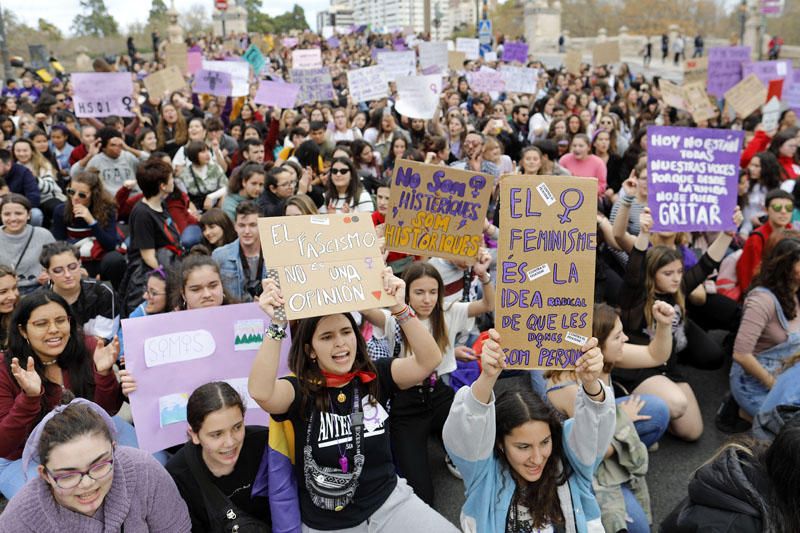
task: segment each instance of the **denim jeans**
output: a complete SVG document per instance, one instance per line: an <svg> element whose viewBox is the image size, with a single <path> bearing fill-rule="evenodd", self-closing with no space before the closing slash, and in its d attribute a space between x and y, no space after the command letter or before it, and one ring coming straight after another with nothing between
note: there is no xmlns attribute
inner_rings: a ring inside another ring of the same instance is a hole
<svg viewBox="0 0 800 533"><path fill-rule="evenodd" d="M648 448L653 444L659 441L668 428L670 421L669 409L665 402L659 397L652 395L637 395L646 403L640 411L641 415L651 416L649 420L641 420L634 423L637 432L641 440ZM617 405L623 401L627 400L628 396L616 398Z"/></svg>
<svg viewBox="0 0 800 533"><path fill-rule="evenodd" d="M622 491L627 515L626 520L628 533L650 533L651 529L646 515L640 504L632 492L627 485L622 485Z"/></svg>

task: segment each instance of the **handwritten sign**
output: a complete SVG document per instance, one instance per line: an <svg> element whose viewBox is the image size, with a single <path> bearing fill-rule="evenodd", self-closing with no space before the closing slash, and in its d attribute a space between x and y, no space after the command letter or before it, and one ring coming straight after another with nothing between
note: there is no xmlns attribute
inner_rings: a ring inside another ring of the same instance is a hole
<svg viewBox="0 0 800 533"><path fill-rule="evenodd" d="M581 347L591 335L597 237L596 214L597 183L595 179L557 176L528 176L506 175L500 180L501 230L497 258L498 279L496 296L495 323L502 335L506 363L512 368L558 370L572 370L582 354Z"/></svg>
<svg viewBox="0 0 800 533"><path fill-rule="evenodd" d="M791 84L792 60L775 60L773 61L758 61L743 65L742 70L743 78L751 74L755 74L764 85L769 85L769 82L776 80L786 80L788 75ZM784 87L788 86L784 81Z"/></svg>
<svg viewBox="0 0 800 533"><path fill-rule="evenodd" d="M194 77L193 92L199 94L209 94L217 96L230 96L232 89L232 82L230 74L226 72L203 70L199 70Z"/></svg>
<svg viewBox="0 0 800 533"><path fill-rule="evenodd" d="M300 90L298 96L298 103L302 104L312 102L333 100L335 96L330 73L328 68L323 67L314 69L290 69L292 82L300 86Z"/></svg>
<svg viewBox="0 0 800 533"><path fill-rule="evenodd" d="M75 73L70 77L74 87L74 93L73 100L76 117L105 117L113 115L127 117L135 116L131 109L135 102L132 97L133 89L131 74L126 72L120 73Z"/></svg>
<svg viewBox="0 0 800 533"><path fill-rule="evenodd" d="M419 44L419 63L422 70L425 71L431 67L438 67L437 72L443 72L447 70L448 66L448 51L446 42L430 42L424 41Z"/></svg>
<svg viewBox="0 0 800 533"><path fill-rule="evenodd" d="M286 37L281 40L281 45L286 48L290 49L295 47L298 43L298 39L294 37Z"/></svg>
<svg viewBox="0 0 800 533"><path fill-rule="evenodd" d="M394 82L397 78L416 75L416 56L414 51L396 51L394 52L382 52L377 55L378 64L384 71L386 82Z"/></svg>
<svg viewBox="0 0 800 533"><path fill-rule="evenodd" d="M685 95L683 89L674 83L662 77L658 82L659 86L664 102L669 106L679 109L687 110L687 106L685 100Z"/></svg>
<svg viewBox="0 0 800 533"><path fill-rule="evenodd" d="M292 66L293 70L302 69L318 69L322 67L321 49L317 48L312 48L310 49L303 49L293 50L292 55Z"/></svg>
<svg viewBox="0 0 800 533"><path fill-rule="evenodd" d="M165 45L165 63L166 67L176 66L184 76L188 72L188 49L186 43L174 43L170 42Z"/></svg>
<svg viewBox="0 0 800 533"><path fill-rule="evenodd" d="M507 65L500 66L500 73L505 84L505 92L512 93L534 94L537 92L538 72L535 68L519 67Z"/></svg>
<svg viewBox="0 0 800 533"><path fill-rule="evenodd" d="M354 103L366 102L372 100L379 100L388 96L388 85L384 75L384 70L379 66L372 66L354 70L347 71L348 85Z"/></svg>
<svg viewBox="0 0 800 533"><path fill-rule="evenodd" d="M255 44L251 44L242 56L245 60L253 69L254 74L257 76L260 74L267 62L266 59L259 49Z"/></svg>
<svg viewBox="0 0 800 533"><path fill-rule="evenodd" d="M483 224L495 178L488 174L402 160L396 163L391 185L390 205L385 227L386 248L393 251L474 262L482 242Z"/></svg>
<svg viewBox="0 0 800 533"><path fill-rule="evenodd" d="M163 97L168 93L179 90L185 87L186 82L177 66L172 66L147 76L144 80L144 84L150 96Z"/></svg>
<svg viewBox="0 0 800 533"><path fill-rule="evenodd" d="M467 79L470 87L473 91L480 92L501 92L505 90L505 82L501 73L492 69L487 68L476 72L467 72Z"/></svg>
<svg viewBox="0 0 800 533"><path fill-rule="evenodd" d="M231 91L229 95L234 97L245 96L249 95L249 75L250 68L247 62L237 60L231 61L215 61L203 60L201 65L203 70L222 72L229 74L231 79Z"/></svg>
<svg viewBox="0 0 800 533"><path fill-rule="evenodd" d="M441 75L412 76L398 79L396 85L398 96L395 107L398 113L409 118L426 119L432 119L439 105L439 96L441 88Z"/></svg>
<svg viewBox="0 0 800 533"><path fill-rule="evenodd" d="M503 61L509 62L516 61L522 64L526 64L528 59L529 44L522 42L507 42L504 46L502 57Z"/></svg>
<svg viewBox="0 0 800 533"><path fill-rule="evenodd" d="M777 130L781 109L780 100L774 96L762 107L762 125L765 131L769 132Z"/></svg>
<svg viewBox="0 0 800 533"><path fill-rule="evenodd" d="M732 216L737 199L739 161L744 136L742 131L654 126L648 129L648 203L654 218L653 231L726 231L735 229Z"/></svg>
<svg viewBox="0 0 800 533"><path fill-rule="evenodd" d="M565 54L564 61L564 65L567 71L568 72L576 75L580 75L581 71L582 58L583 54L580 50L570 50Z"/></svg>
<svg viewBox="0 0 800 533"><path fill-rule="evenodd" d="M744 119L762 106L766 102L767 88L759 79L755 74L750 74L732 88L725 92L725 99L739 116Z"/></svg>
<svg viewBox="0 0 800 533"><path fill-rule="evenodd" d="M742 65L750 62L751 50L750 46L729 46L727 47L713 47L709 49L708 62L708 70L707 89L708 93L721 99L727 91L742 80Z"/></svg>
<svg viewBox="0 0 800 533"><path fill-rule="evenodd" d="M269 268L275 271L286 302L284 310L288 320L388 306L396 302L383 291L382 271L384 267L381 251L372 221L368 214L346 214L259 218L259 230L263 253Z"/></svg>
<svg viewBox="0 0 800 533"><path fill-rule="evenodd" d="M151 453L186 442L186 402L190 394L199 386L212 381L226 381L245 385L235 387L249 406L254 403L247 392L246 383L263 332L270 319L253 303L170 313L122 320L127 367L137 379L137 390L130 395L131 409L140 448ZM247 424L268 425L268 416L261 409L248 409L245 419ZM287 360L290 343L287 339L282 345L279 375L288 374Z"/></svg>
<svg viewBox="0 0 800 533"><path fill-rule="evenodd" d="M688 110L691 114L694 121L698 122L709 120L715 116L717 110L714 104L710 101L705 88L705 83L701 81L696 81L683 86L682 89Z"/></svg>
<svg viewBox="0 0 800 533"><path fill-rule="evenodd" d="M685 61L683 67L683 84L697 83L699 82L705 88L707 82L708 72L708 57L702 57L698 58L690 58Z"/></svg>
<svg viewBox="0 0 800 533"><path fill-rule="evenodd" d="M466 38L460 37L456 39L456 51L463 52L465 55L465 59L470 60L475 60L479 58L479 53L480 43L478 38Z"/></svg>
<svg viewBox="0 0 800 533"><path fill-rule="evenodd" d="M259 86L258 90L254 98L256 103L271 106L275 106L281 108L291 108L295 107L297 101L297 97L300 90L300 86L294 83L275 82L271 81L261 80Z"/></svg>
<svg viewBox="0 0 800 533"><path fill-rule="evenodd" d="M595 44L592 50L592 64L595 66L619 63L621 60L621 55L619 43L618 41L608 41Z"/></svg>

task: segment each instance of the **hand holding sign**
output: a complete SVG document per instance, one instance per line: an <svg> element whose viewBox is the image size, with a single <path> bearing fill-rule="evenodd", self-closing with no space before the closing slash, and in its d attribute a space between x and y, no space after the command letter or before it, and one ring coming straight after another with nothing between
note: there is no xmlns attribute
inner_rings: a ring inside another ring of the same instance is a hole
<svg viewBox="0 0 800 533"><path fill-rule="evenodd" d="M576 376L581 382L585 392L593 397L598 396L602 393L602 386L597 394L592 394L598 390L598 382L603 369L603 355L596 338L592 337L580 348L583 354L578 360L575 367Z"/></svg>
<svg viewBox="0 0 800 533"><path fill-rule="evenodd" d="M258 303L261 310L270 317L272 322L278 324L278 323L275 319L275 310L285 305L285 300L277 283L274 279L269 278L262 280L262 292L258 299ZM285 326L285 323L279 325Z"/></svg>

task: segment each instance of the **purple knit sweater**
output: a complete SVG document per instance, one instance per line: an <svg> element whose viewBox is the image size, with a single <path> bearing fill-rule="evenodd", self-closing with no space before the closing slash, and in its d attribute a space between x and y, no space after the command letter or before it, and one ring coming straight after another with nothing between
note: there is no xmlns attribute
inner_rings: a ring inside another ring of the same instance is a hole
<svg viewBox="0 0 800 533"><path fill-rule="evenodd" d="M0 533L63 533L70 532L93 533L105 533L118 532L124 524L124 533L190 533L191 524L186 504L182 499L172 479L164 468L147 453L130 447L118 446L115 453L114 476L111 488L95 517L88 517L56 504L48 484L40 478L31 479L11 501L0 517Z"/></svg>

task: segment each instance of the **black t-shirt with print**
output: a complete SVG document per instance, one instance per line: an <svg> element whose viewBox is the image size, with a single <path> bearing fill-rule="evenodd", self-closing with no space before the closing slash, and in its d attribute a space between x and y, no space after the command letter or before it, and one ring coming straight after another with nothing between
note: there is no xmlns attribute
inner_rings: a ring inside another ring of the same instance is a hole
<svg viewBox="0 0 800 533"><path fill-rule="evenodd" d="M210 476L213 484L241 510L269 524L271 523L268 497L251 497L252 486L267 447L268 429L262 426L246 426L243 445L233 471L228 475L216 477L209 471L202 459L200 446L190 442L185 445L168 461L166 468L174 480L182 497L186 501L192 522L192 531L211 531L207 507L201 489L186 460L186 454L190 453L197 454L204 472Z"/></svg>
<svg viewBox="0 0 800 533"><path fill-rule="evenodd" d="M139 201L133 208L129 217L130 235L130 244L128 250L129 260L140 258L140 249L153 249L157 250L168 245L179 245L180 235L171 218L164 204L162 204L162 212L155 211L143 201Z"/></svg>
<svg viewBox="0 0 800 533"><path fill-rule="evenodd" d="M353 501L341 511L328 511L315 506L305 486L303 449L306 444L308 417L301 417L301 401L296 376L282 377L291 383L295 391L295 399L286 414L272 416L279 421L290 420L294 427L296 464L295 469L299 489L301 514L303 523L312 528L322 530L335 530L353 527L368 519L387 499L396 486L397 478L392 458L387 420L387 403L399 390L391 377L392 359L376 360L379 389L378 407L369 405L367 399L368 387L360 384L360 394L364 419L361 448L365 461ZM349 415L353 408L353 382L340 389L330 389L331 412L319 413L313 406L313 402L308 402L307 410L313 409L311 441L313 459L321 466L339 468L339 450L346 450L351 472L354 464L355 444L351 430ZM340 403L337 398L341 391L345 394L346 400Z"/></svg>

